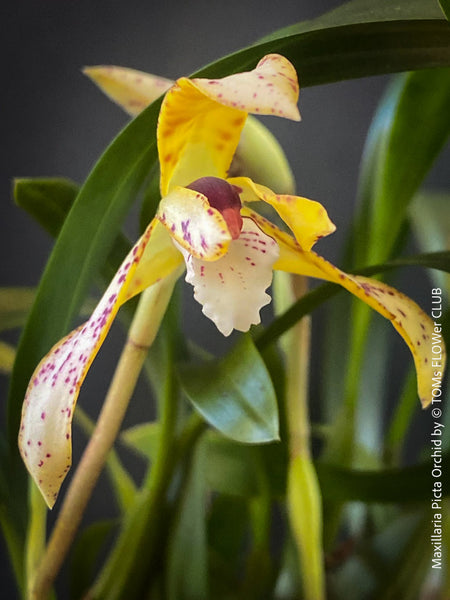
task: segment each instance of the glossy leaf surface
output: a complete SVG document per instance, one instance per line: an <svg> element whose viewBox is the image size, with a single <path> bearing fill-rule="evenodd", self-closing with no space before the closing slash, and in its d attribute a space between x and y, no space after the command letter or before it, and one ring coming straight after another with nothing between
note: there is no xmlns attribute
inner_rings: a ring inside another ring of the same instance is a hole
<svg viewBox="0 0 450 600"><path fill-rule="evenodd" d="M263 361L253 344L249 336L244 336L227 356L221 360L208 362L200 366L189 365L180 369L180 378L183 389L195 407L207 421L225 435L237 441L248 443L268 442L278 439L278 410L272 383Z"/></svg>

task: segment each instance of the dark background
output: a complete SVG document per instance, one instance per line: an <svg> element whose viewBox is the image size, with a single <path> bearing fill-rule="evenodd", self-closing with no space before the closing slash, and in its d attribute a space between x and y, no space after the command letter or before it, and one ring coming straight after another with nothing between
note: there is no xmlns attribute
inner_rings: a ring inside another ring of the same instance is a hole
<svg viewBox="0 0 450 600"><path fill-rule="evenodd" d="M336 0L278 0L274 3L238 0L214 3L208 0L148 2L109 0L25 0L3 3L1 10L0 56L2 61L1 134L0 225L0 286L36 285L51 249L51 239L29 217L14 206L11 196L11 181L16 176L66 176L81 184L102 152L127 120L127 116L105 98L81 72L84 65L113 64L131 67L172 78L190 73L221 56L244 47L278 28L316 16L343 3ZM371 118L389 77L377 77L301 90L300 96L301 124L274 119L265 121L277 135L285 149L295 174L299 193L324 203L337 227L337 233L320 243L319 252L336 261L354 204L361 153ZM199 307L189 302L185 329L205 339L206 347L215 348L214 326L201 316ZM114 342L118 333L113 332L104 354L111 354L111 360L99 355L96 364L103 375L97 383L91 378L91 395L101 398L108 378L106 374L117 354ZM448 151L430 175L429 184L448 187ZM7 582L8 563L4 559L0 566L1 580ZM4 413L6 387L2 377L0 402ZM93 503L93 511L103 511L104 496ZM136 418L145 418L148 406ZM11 597L3 587L1 597ZM136 231L135 224L131 218L130 229Z"/></svg>

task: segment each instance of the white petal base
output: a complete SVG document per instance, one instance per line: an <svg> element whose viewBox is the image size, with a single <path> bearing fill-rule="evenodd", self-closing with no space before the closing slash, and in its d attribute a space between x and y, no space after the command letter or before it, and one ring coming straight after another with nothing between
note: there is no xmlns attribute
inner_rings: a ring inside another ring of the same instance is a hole
<svg viewBox="0 0 450 600"><path fill-rule="evenodd" d="M262 232L252 219L244 218L242 230L238 239L231 241L226 255L215 261L204 261L194 257L181 248L186 262L187 270L186 281L194 286L194 297L203 307L203 313L214 322L221 333L226 337L235 329L243 332L248 331L251 325L260 323L260 309L271 302L271 297L264 292L271 285L273 266L279 256L278 244L269 236Z"/></svg>

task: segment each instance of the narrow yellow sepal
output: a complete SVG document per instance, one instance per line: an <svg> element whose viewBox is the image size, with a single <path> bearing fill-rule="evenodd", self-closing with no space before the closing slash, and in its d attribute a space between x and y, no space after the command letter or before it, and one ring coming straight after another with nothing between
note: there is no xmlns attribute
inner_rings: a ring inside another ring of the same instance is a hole
<svg viewBox="0 0 450 600"><path fill-rule="evenodd" d="M85 67L83 71L108 97L120 106L129 114L134 117L171 87L174 82L168 79L133 69L110 65L112 66L95 66Z"/></svg>

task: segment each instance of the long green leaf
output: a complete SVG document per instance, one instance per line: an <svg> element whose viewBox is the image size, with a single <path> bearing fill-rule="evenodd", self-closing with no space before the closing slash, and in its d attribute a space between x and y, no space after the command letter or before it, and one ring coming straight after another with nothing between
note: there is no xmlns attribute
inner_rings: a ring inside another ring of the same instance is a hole
<svg viewBox="0 0 450 600"><path fill-rule="evenodd" d="M58 235L64 221L76 197L79 190L78 186L70 180L62 178L21 178L14 181L13 193L16 204L26 210L32 217L40 223L43 228L54 237Z"/></svg>
<svg viewBox="0 0 450 600"><path fill-rule="evenodd" d="M439 3L442 9L448 20L450 20L450 1L448 0L439 0Z"/></svg>
<svg viewBox="0 0 450 600"><path fill-rule="evenodd" d="M248 443L268 442L278 439L278 410L275 394L270 377L260 356L249 336L244 336L227 356L221 360L209 361L201 365L185 365L179 369L181 384L186 394L196 408L206 420L225 435L237 441Z"/></svg>
<svg viewBox="0 0 450 600"><path fill-rule="evenodd" d="M208 557L206 523L206 513L207 491L204 464L206 458L205 449L200 440L193 454L187 477L183 487L182 495L174 525L170 538L168 554L168 563L166 576L167 596L168 600L206 600L210 597L208 593L208 576L207 569Z"/></svg>
<svg viewBox="0 0 450 600"><path fill-rule="evenodd" d="M438 69L411 73L397 79L387 92L379 107L368 135L361 172L360 197L362 216L356 224L357 236L354 252L361 263L364 259L370 263L385 261L391 254L407 215L407 209L416 191L450 134L450 69Z"/></svg>
<svg viewBox="0 0 450 600"><path fill-rule="evenodd" d="M443 249L450 250L450 244L449 228L450 218L450 194L426 191L416 195L409 209L409 217L412 224L412 228L421 250L427 252L433 252ZM450 297L450 275L445 273L437 272L432 272L432 279L435 283L436 287L440 287L444 289L448 297Z"/></svg>
<svg viewBox="0 0 450 600"><path fill-rule="evenodd" d="M317 18L291 25L265 37L264 39L271 39L302 32L326 28L384 21L411 20L421 20L442 19L442 14L435 0L378 0L374 2L370 0L351 0Z"/></svg>
<svg viewBox="0 0 450 600"><path fill-rule="evenodd" d="M423 501L428 501L432 484L432 478L431 474L432 464L429 462L422 465L400 469L391 469L376 471L360 471L323 463L318 463L317 468L320 485L325 500L340 501L354 501L380 503L406 503ZM442 481L447 497L450 492L450 477L445 469L446 465L450 464L450 453L442 454L443 464L443 477Z"/></svg>

